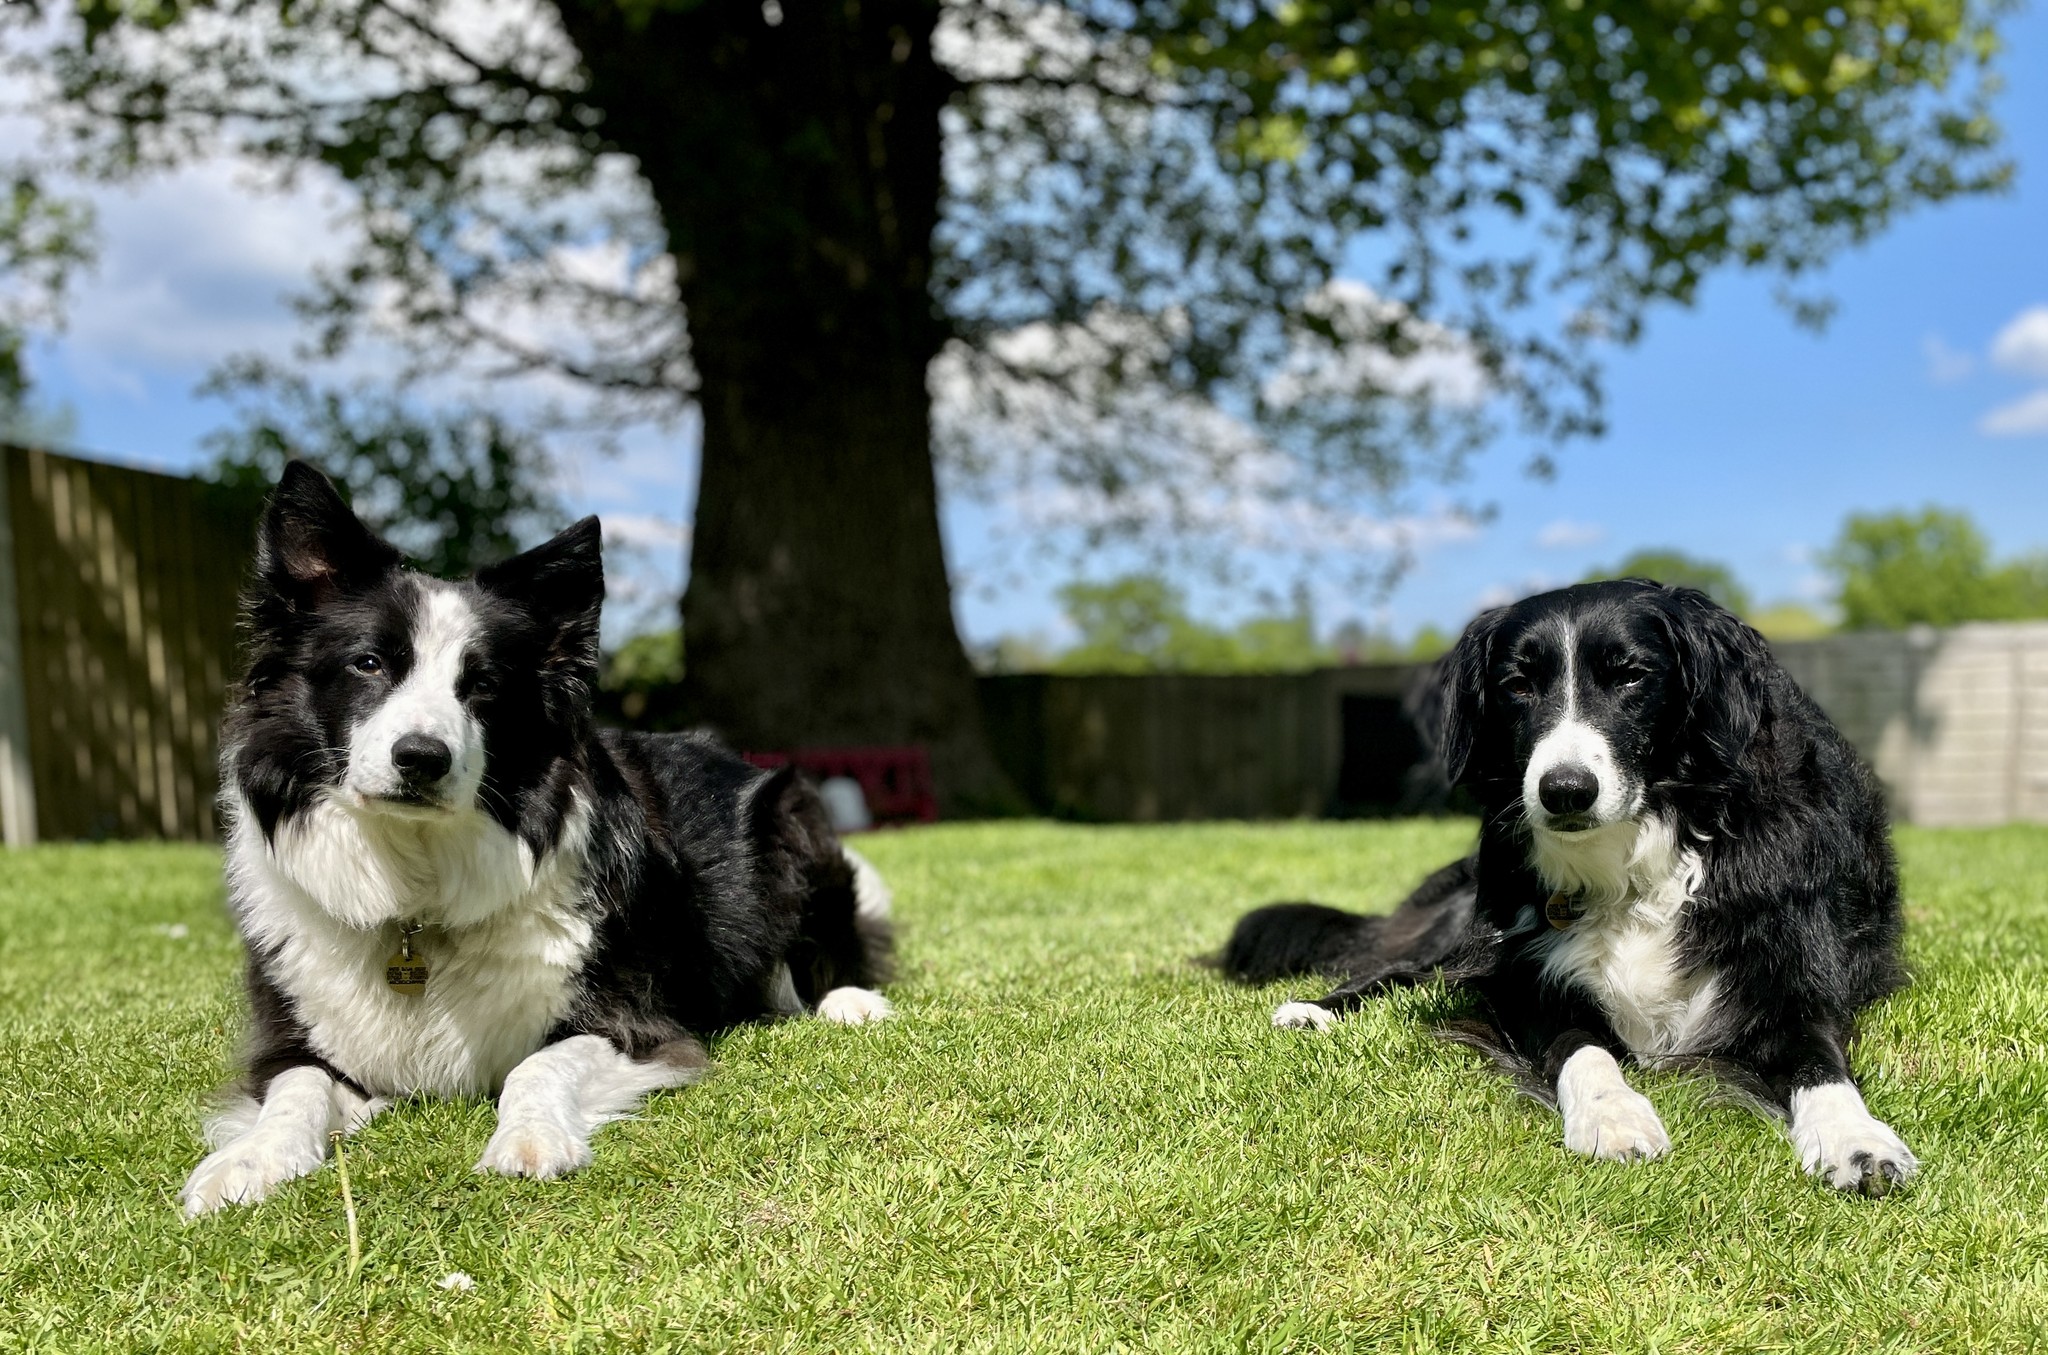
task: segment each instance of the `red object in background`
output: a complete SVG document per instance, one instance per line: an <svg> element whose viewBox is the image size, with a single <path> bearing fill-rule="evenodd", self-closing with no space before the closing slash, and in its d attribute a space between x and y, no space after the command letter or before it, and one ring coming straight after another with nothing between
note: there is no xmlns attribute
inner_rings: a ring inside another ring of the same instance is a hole
<svg viewBox="0 0 2048 1355"><path fill-rule="evenodd" d="M921 746L800 749L792 753L745 753L746 761L768 770L791 762L816 781L840 775L858 781L875 825L936 822L938 815L927 751Z"/></svg>

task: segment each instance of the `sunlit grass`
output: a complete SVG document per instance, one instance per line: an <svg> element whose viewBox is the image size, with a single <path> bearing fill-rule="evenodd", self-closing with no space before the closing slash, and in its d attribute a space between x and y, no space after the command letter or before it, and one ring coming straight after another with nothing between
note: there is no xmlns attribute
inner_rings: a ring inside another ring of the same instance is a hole
<svg viewBox="0 0 2048 1355"><path fill-rule="evenodd" d="M1553 1117L1423 1029L1429 993L1391 998L1324 1037L1270 1030L1266 1014L1284 991L1235 989L1190 964L1248 903L1289 896L1378 908L1469 840L1469 824L1445 823L1103 829L1007 824L872 835L861 844L895 883L903 932L902 1020L877 1030L794 1023L725 1038L717 1076L601 1133L594 1167L570 1181L538 1185L473 1175L492 1112L480 1103L401 1106L349 1144L365 1264L350 1282L338 1181L331 1167L256 1207L184 1224L174 1194L197 1157L198 1105L227 1070L236 1034L239 954L221 908L214 853L174 847L45 848L0 859L0 1348L956 1350L1769 1349L2030 1349L2048 1337L2048 981L2048 831L1903 833L1917 985L1875 1012L1855 1058L1870 1100L1927 1164L1912 1190L1881 1203L1840 1197L1799 1175L1780 1130L1672 1075L1643 1077L1677 1144L1669 1160L1628 1168L1570 1158ZM467 1293L437 1287L457 1270L475 1278Z"/></svg>

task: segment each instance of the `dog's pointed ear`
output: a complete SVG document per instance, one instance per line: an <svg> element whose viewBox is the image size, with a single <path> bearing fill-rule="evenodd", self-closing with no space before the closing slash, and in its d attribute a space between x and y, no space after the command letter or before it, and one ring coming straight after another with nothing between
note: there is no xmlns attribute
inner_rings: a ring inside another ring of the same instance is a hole
<svg viewBox="0 0 2048 1355"><path fill-rule="evenodd" d="M553 623L556 632L550 660L589 666L593 679L598 657L599 627L605 590L600 519L591 516L578 521L549 540L517 556L479 570L475 580L480 588L523 604Z"/></svg>
<svg viewBox="0 0 2048 1355"><path fill-rule="evenodd" d="M402 552L377 536L354 514L329 479L307 462L289 461L268 501L258 533L257 575L277 594L295 603L317 605L331 596L372 583L403 562Z"/></svg>
<svg viewBox="0 0 2048 1355"><path fill-rule="evenodd" d="M1483 612L1469 624L1454 648L1438 662L1439 706L1437 732L1437 751L1451 786L1463 784L1486 708L1486 681L1494 638L1509 610L1503 607Z"/></svg>
<svg viewBox="0 0 2048 1355"><path fill-rule="evenodd" d="M1662 586L1658 594L1686 698L1688 726L1700 737L1708 754L1723 767L1736 767L1760 727L1769 700L1764 678L1773 662L1765 637L1701 591L1686 587Z"/></svg>

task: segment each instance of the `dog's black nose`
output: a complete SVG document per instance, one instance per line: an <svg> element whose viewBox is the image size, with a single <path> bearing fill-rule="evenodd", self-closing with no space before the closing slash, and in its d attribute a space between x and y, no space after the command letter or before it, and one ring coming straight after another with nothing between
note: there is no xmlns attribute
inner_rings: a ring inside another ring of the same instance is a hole
<svg viewBox="0 0 2048 1355"><path fill-rule="evenodd" d="M1598 779L1590 769L1578 764L1565 764L1548 769L1539 780L1538 793L1543 808L1552 815L1584 814L1592 808L1598 797L1600 788Z"/></svg>
<svg viewBox="0 0 2048 1355"><path fill-rule="evenodd" d="M443 740L427 735L415 733L402 736L393 744L392 761L401 778L408 787L421 788L435 784L447 775L452 766L452 752Z"/></svg>

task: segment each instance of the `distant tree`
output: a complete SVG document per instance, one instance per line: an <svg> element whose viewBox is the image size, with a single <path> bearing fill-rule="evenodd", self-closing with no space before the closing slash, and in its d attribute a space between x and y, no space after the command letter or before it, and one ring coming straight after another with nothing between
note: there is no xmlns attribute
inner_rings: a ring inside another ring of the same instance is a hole
<svg viewBox="0 0 2048 1355"><path fill-rule="evenodd" d="M615 692L647 692L679 684L684 678L685 663L682 632L678 627L636 635L625 641L605 659L600 686Z"/></svg>
<svg viewBox="0 0 2048 1355"><path fill-rule="evenodd" d="M1412 661L1426 661L1435 659L1449 651L1457 637L1431 624L1426 624L1419 628L1408 644L1405 657Z"/></svg>
<svg viewBox="0 0 2048 1355"><path fill-rule="evenodd" d="M1051 671L1066 673L1129 673L1152 672L1215 673L1300 671L1333 662L1335 652L1315 638L1313 617L1305 595L1298 592L1291 612L1251 618L1231 630L1203 623L1189 616L1183 591L1157 575L1131 574L1104 582L1074 582L1058 591L1065 614L1080 634L1080 642L1054 659Z"/></svg>
<svg viewBox="0 0 2048 1355"><path fill-rule="evenodd" d="M1851 515L1821 562L1837 583L1837 600L1846 629L1894 629L1916 624L1947 626L1974 620L2000 620L2048 616L2048 567L2039 557L1995 565L1986 539L1966 513L1929 506L1919 511Z"/></svg>
<svg viewBox="0 0 2048 1355"><path fill-rule="evenodd" d="M1349 664L1419 662L1434 660L1448 650L1456 638L1432 624L1424 624L1405 643L1385 629L1374 629L1355 619L1338 624L1331 633L1328 646L1338 662Z"/></svg>
<svg viewBox="0 0 2048 1355"><path fill-rule="evenodd" d="M985 675L1039 673L1051 670L1057 658L1057 647L1040 634L1002 634L991 641L973 648L972 657L977 671Z"/></svg>
<svg viewBox="0 0 2048 1355"><path fill-rule="evenodd" d="M318 388L301 376L280 372L259 383L235 383L231 374L213 388L238 393L247 403L240 425L207 438L215 458L205 474L230 494L252 499L267 493L291 458L312 462L344 486L364 520L435 574L458 577L514 553L544 528L559 527L562 509L551 493L548 461L540 442L491 411L473 407L420 412L392 395L374 391L350 393Z"/></svg>
<svg viewBox="0 0 2048 1355"><path fill-rule="evenodd" d="M1817 638L1830 632L1833 628L1827 619L1812 608L1798 602L1782 602L1762 607L1746 617L1756 629L1772 641L1795 641Z"/></svg>
<svg viewBox="0 0 2048 1355"><path fill-rule="evenodd" d="M1673 549L1647 549L1635 551L1611 569L1594 571L1587 579L1644 578L1663 584L1696 588L1737 615L1747 615L1751 608L1751 598L1730 567L1722 563L1688 555Z"/></svg>

